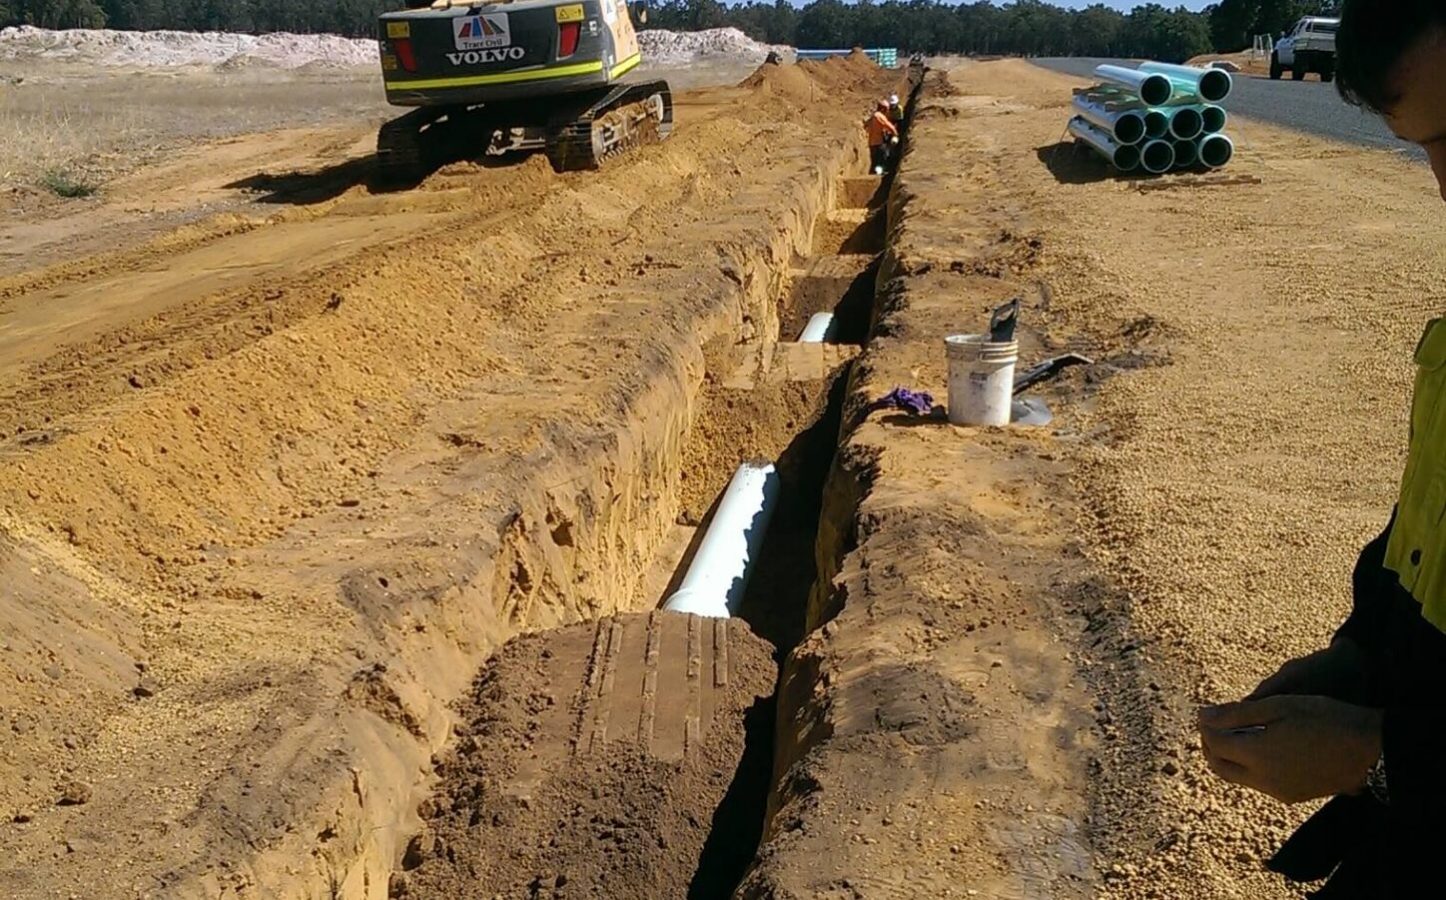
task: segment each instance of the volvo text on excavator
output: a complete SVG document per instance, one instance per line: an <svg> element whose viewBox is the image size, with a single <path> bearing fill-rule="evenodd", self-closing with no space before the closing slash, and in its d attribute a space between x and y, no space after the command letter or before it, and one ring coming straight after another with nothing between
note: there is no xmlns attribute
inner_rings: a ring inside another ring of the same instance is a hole
<svg viewBox="0 0 1446 900"><path fill-rule="evenodd" d="M642 1L631 7L623 0L480 0L407 0L410 8L384 14L379 21L380 54L388 103L416 109L382 127L378 137L378 161L383 177L399 180L418 177L444 161L469 156L542 148L557 171L597 168L606 160L633 147L665 139L672 131L673 109L669 84L630 77L642 60L632 16L646 17Z"/></svg>

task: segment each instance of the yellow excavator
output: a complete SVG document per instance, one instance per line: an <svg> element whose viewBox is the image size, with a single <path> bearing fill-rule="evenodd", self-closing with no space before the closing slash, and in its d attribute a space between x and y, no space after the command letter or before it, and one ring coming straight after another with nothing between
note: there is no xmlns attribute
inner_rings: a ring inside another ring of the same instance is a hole
<svg viewBox="0 0 1446 900"><path fill-rule="evenodd" d="M452 158L543 149L557 171L592 169L628 149L667 138L673 127L672 95L667 82L629 78L642 60L633 18L646 21L644 1L629 6L626 0L481 0L408 0L408 8L382 15L379 22L380 55L388 103L415 109L380 128L376 155L382 176L391 179L411 179Z"/></svg>

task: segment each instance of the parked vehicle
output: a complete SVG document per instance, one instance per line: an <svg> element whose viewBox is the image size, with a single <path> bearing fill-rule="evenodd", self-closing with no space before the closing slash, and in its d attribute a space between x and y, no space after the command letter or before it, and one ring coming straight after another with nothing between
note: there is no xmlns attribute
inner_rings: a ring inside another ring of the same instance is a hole
<svg viewBox="0 0 1446 900"><path fill-rule="evenodd" d="M1335 41L1340 19L1307 16L1300 19L1291 31L1276 42L1270 65L1270 78L1277 81L1281 78L1284 70L1289 70L1294 81L1301 81L1310 71L1319 74L1322 81L1329 82L1334 79L1336 58Z"/></svg>

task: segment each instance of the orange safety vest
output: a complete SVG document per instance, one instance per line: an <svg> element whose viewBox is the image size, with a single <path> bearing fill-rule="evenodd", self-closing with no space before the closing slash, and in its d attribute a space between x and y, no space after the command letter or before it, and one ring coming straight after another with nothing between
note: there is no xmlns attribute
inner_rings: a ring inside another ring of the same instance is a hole
<svg viewBox="0 0 1446 900"><path fill-rule="evenodd" d="M884 143L886 135L897 136L898 132L895 126L882 111L875 111L865 125L868 137L868 142L870 147L878 146Z"/></svg>

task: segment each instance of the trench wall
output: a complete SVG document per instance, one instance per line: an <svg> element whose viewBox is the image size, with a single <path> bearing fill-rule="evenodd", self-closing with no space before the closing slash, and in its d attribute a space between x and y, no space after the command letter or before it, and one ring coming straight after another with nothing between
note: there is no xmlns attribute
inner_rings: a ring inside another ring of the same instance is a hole
<svg viewBox="0 0 1446 900"><path fill-rule="evenodd" d="M865 150L851 134L821 143L731 200L690 268L673 273L673 283L690 283L690 294L661 299L682 309L654 338L637 372L612 372L617 415L611 423L556 422L525 460L479 457L474 463L480 500L437 510L439 517L467 516L473 539L454 547L441 547L434 561L399 574L379 559L377 569L391 572L386 584L362 570L345 588L350 602L389 652L384 669L366 669L345 690L356 702L339 711L318 712L333 750L330 758L308 758L280 765L294 776L323 782L325 798L313 808L289 811L301 823L246 866L246 882L267 896L383 899L408 837L421 826L414 809L430 792L433 755L446 743L454 718L450 706L495 647L513 635L627 610L651 561L675 522L680 506L680 455L697 414L706 376L705 346L774 338L778 328L775 302L792 259L809 252L814 224L831 205L838 175L861 168ZM190 895L217 896L214 876L190 880ZM659 257L678 258L678 247L659 235Z"/></svg>

